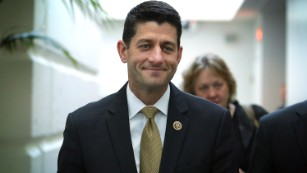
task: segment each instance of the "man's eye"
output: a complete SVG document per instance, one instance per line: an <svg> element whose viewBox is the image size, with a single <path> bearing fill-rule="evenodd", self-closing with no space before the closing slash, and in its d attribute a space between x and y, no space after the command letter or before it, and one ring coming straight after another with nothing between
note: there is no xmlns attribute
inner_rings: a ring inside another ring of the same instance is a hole
<svg viewBox="0 0 307 173"><path fill-rule="evenodd" d="M139 48L143 49L147 49L151 47L150 46L149 44L142 44L138 46L140 47Z"/></svg>
<svg viewBox="0 0 307 173"><path fill-rule="evenodd" d="M164 47L163 50L164 52L169 53L173 52L173 48L171 47Z"/></svg>

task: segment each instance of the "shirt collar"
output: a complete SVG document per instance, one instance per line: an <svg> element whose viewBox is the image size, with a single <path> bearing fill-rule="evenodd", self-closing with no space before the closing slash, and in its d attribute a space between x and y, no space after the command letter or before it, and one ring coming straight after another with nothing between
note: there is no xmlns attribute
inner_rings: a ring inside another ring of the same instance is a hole
<svg viewBox="0 0 307 173"><path fill-rule="evenodd" d="M133 118L144 106L146 106L142 101L137 98L131 90L128 83L126 90L128 106L129 115L129 119ZM170 86L168 85L167 89L163 95L163 96L153 105L158 108L160 112L161 112L165 115L167 115L168 111L168 106L170 95Z"/></svg>

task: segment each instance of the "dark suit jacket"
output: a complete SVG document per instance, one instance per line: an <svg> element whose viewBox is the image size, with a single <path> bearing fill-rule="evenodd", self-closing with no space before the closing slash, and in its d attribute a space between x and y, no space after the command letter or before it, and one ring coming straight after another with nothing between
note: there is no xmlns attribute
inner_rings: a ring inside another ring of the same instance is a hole
<svg viewBox="0 0 307 173"><path fill-rule="evenodd" d="M170 84L170 95L168 115L166 131L160 168L160 173L232 173L237 171L233 163L233 129L229 112L225 109L211 102L185 93L176 88L173 84ZM126 83L119 91L96 102L91 103L69 114L64 132L64 140L58 156L58 173L137 173L130 133L128 111L126 93ZM173 127L173 121L180 121L182 124L182 130L175 130Z"/></svg>
<svg viewBox="0 0 307 173"><path fill-rule="evenodd" d="M299 103L277 111L267 115L260 119L260 126L257 133L256 138L256 142L251 161L249 173L307 173L307 99L306 101Z"/></svg>

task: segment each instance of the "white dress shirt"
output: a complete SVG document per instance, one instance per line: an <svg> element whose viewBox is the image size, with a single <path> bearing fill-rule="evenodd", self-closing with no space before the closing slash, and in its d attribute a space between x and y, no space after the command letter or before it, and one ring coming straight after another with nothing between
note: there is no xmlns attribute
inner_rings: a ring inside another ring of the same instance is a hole
<svg viewBox="0 0 307 173"><path fill-rule="evenodd" d="M131 90L128 84L127 86L127 98L128 108L129 118L131 137L135 160L136 162L137 171L139 172L140 166L140 145L143 128L144 128L147 121L147 119L144 114L140 112L142 108L146 106L143 102L138 99ZM170 88L169 86L164 94L153 106L157 107L159 110L156 116L155 117L155 121L159 130L160 135L161 139L162 145L163 146L167 120L168 106L170 95Z"/></svg>

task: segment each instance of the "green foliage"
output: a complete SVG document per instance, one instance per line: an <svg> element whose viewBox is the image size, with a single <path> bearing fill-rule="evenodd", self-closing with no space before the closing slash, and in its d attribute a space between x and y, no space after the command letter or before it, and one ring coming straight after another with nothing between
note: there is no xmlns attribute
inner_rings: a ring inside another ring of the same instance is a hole
<svg viewBox="0 0 307 173"><path fill-rule="evenodd" d="M110 24L111 18L107 13L102 7L99 1L100 0L62 0L67 10L70 11L71 16L72 15L74 15L74 5L76 5L80 9L84 16L88 17L94 21L94 22L100 26L106 26Z"/></svg>
<svg viewBox="0 0 307 173"><path fill-rule="evenodd" d="M28 32L13 34L9 34L0 39L0 50L4 49L8 50L12 52L18 49L18 44L27 48L34 48L36 41L41 41L53 47L60 51L76 66L78 65L76 58L74 58L66 48L59 43L53 39L47 36L34 31L30 31L32 32ZM65 6L72 16L74 16L74 3L80 9L84 16L89 17L93 20L100 26L106 26L106 22L109 22L111 19L103 9L99 1L100 0L62 0ZM0 0L0 4L5 0Z"/></svg>
<svg viewBox="0 0 307 173"><path fill-rule="evenodd" d="M18 48L18 44L19 44L27 48L30 48L35 47L35 41L41 41L55 48L61 52L76 66L78 65L78 63L76 59L72 56L66 48L56 41L48 37L33 31L31 32L27 32L19 34L11 34L6 36L2 39L0 41L0 50L3 49L5 49L12 52L16 50Z"/></svg>

